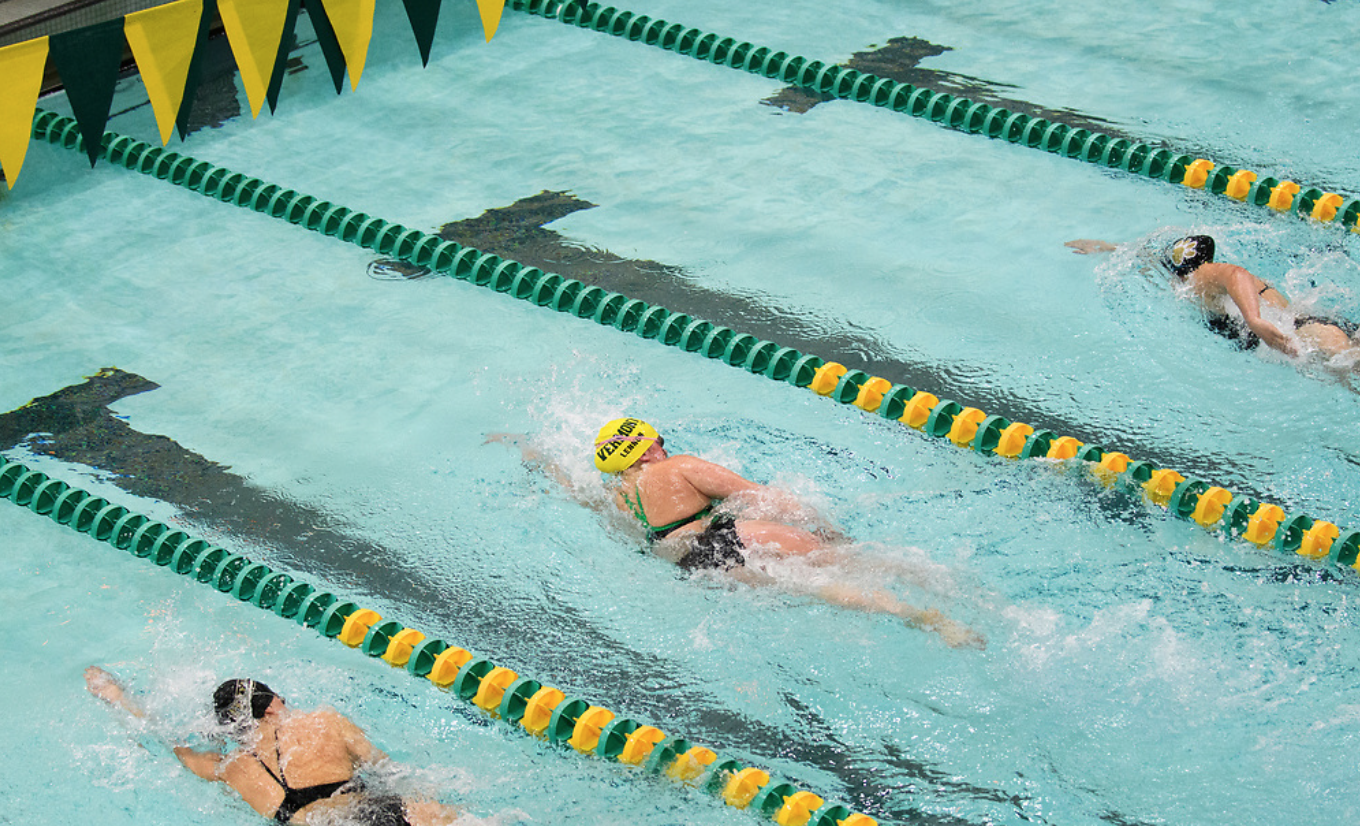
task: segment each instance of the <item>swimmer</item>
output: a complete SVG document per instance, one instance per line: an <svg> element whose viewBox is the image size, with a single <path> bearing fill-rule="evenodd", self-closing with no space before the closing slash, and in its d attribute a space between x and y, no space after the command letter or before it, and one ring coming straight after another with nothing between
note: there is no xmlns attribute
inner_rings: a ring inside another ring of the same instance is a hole
<svg viewBox="0 0 1360 826"><path fill-rule="evenodd" d="M373 746L358 726L334 710L296 711L286 707L284 700L264 684L247 678L224 681L213 693L213 710L217 722L229 729L238 746L227 754L175 746L172 752L192 773L206 780L227 783L251 808L282 825L331 822L336 818L366 826L446 826L456 819L458 811L438 803L369 793L355 771L386 759L386 755ZM140 719L147 716L112 675L95 665L84 671L90 693Z"/></svg>
<svg viewBox="0 0 1360 826"><path fill-rule="evenodd" d="M1181 282L1188 283L1195 298L1207 315L1206 322L1212 331L1227 338L1243 350L1255 349L1262 343L1290 357L1298 356L1298 349L1288 335L1261 315L1262 305L1285 311L1292 309L1288 299L1271 285L1242 267L1214 261L1215 247L1213 238L1202 234L1178 239L1167 251L1164 264ZM1360 347L1360 341L1356 337L1360 327L1348 321L1306 315L1294 317L1293 327L1301 341L1330 357ZM1113 252L1117 247L1104 241L1079 239L1064 244L1080 254Z"/></svg>
<svg viewBox="0 0 1360 826"><path fill-rule="evenodd" d="M776 580L746 565L752 548L780 557L801 557L818 566L844 561L844 553L837 547L849 544L847 539L826 523L810 530L787 523L818 521L808 508L787 493L748 480L725 467L685 454L670 455L664 448L664 438L649 424L633 417L609 421L597 435L594 451L595 467L618 479L611 492L613 510L629 515L642 525L650 551L688 571L712 570L751 585L766 585ZM951 647L985 647L985 638L935 609L919 609L882 590L867 591L839 584L802 589L826 602L849 609L896 616L910 626L935 632ZM521 445L526 461L535 464L575 493L575 488L564 472L537 452ZM487 441L513 441L509 434L495 434Z"/></svg>

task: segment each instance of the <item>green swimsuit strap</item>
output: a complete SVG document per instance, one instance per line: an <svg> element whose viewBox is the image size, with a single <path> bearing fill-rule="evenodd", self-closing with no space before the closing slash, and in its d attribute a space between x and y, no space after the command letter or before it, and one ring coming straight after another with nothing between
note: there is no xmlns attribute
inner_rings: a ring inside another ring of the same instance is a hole
<svg viewBox="0 0 1360 826"><path fill-rule="evenodd" d="M627 491L621 491L621 496L634 516L645 526L650 530L652 530L651 526L646 516L642 506L640 490L635 487L634 491L635 499L629 497Z"/></svg>
<svg viewBox="0 0 1360 826"><path fill-rule="evenodd" d="M641 493L635 486L634 498L630 498L626 490L620 493L634 516L653 534L665 534L678 527L708 516L712 509L712 503L696 514L681 519L664 526L652 526L648 519L642 506Z"/></svg>

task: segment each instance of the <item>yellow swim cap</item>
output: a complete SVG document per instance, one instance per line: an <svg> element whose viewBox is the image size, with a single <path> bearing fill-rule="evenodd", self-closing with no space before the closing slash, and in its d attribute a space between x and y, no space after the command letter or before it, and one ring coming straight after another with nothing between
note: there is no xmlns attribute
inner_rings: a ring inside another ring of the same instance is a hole
<svg viewBox="0 0 1360 826"><path fill-rule="evenodd" d="M658 432L650 424L635 418L620 418L608 422L599 432L595 441L595 464L598 469L606 473L620 473L632 466L659 438Z"/></svg>

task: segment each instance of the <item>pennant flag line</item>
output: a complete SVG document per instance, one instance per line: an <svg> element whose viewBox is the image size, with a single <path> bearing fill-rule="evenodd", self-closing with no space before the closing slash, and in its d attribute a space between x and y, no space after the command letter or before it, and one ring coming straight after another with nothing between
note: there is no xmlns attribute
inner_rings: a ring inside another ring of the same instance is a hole
<svg viewBox="0 0 1360 826"><path fill-rule="evenodd" d="M254 118L266 102L275 111L299 9L304 1L337 94L343 90L343 77L348 71L351 89L356 89L365 67L373 33L376 0L173 0L167 3L109 21L0 48L0 169L12 190L24 162L49 56L66 91L92 166L97 162L126 44L130 48L150 101L163 147L176 127L182 140L186 138L212 21L220 17ZM428 65L442 0L402 0L424 66ZM486 40L492 40L502 16L506 0L476 0Z"/></svg>
<svg viewBox="0 0 1360 826"><path fill-rule="evenodd" d="M203 61L212 21L216 18L217 12L215 0L202 0L202 9L197 33L195 39L195 46L191 60L183 96L176 122L181 141L187 139L189 121L195 99Z"/></svg>
<svg viewBox="0 0 1360 826"><path fill-rule="evenodd" d="M49 49L49 41L47 36L0 48L0 85L5 91L0 97L0 168L4 171L8 186L12 191L22 168L32 131L32 124Z"/></svg>
<svg viewBox="0 0 1360 826"><path fill-rule="evenodd" d="M168 143L179 114L197 41L196 35L203 15L203 0L178 0L172 3L127 15L124 19L124 34L132 51L154 112L163 146Z"/></svg>

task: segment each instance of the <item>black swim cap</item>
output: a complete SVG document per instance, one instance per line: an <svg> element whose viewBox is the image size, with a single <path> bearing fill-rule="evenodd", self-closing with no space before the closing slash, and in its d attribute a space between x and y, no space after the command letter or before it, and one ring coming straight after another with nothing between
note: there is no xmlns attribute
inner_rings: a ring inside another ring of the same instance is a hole
<svg viewBox="0 0 1360 826"><path fill-rule="evenodd" d="M224 725L239 725L247 720L247 710L251 719L262 719L276 695L267 685L250 679L230 679L218 686L213 695L214 712L218 723Z"/></svg>
<svg viewBox="0 0 1360 826"><path fill-rule="evenodd" d="M1176 276L1184 278L1200 266L1214 261L1215 243L1211 236L1204 235L1182 237L1173 244L1168 254L1168 266Z"/></svg>

